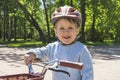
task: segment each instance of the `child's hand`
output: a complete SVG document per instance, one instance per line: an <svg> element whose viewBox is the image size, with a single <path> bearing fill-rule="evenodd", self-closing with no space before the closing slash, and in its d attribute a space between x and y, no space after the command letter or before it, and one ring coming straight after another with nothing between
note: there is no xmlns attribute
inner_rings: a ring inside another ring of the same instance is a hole
<svg viewBox="0 0 120 80"><path fill-rule="evenodd" d="M25 54L24 57L24 62L26 66L28 63L33 63L35 59L35 55L32 53L28 54Z"/></svg>

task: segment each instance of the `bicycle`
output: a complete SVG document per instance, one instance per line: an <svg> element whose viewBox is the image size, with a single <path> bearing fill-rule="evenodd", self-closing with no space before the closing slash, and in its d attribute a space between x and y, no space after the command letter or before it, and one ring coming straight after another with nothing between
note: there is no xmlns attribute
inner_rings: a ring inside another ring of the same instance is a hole
<svg viewBox="0 0 120 80"><path fill-rule="evenodd" d="M62 70L58 70L57 68L58 66L62 66L72 68L78 69L82 70L83 68L83 63L73 62L62 60L58 60L57 59L47 62L42 62L42 64L33 64L31 65L29 62L28 66L29 72L27 73L20 74L8 75L0 76L0 80L44 80L44 76L45 76L47 70L53 70L51 71L61 72L67 74L70 78L70 74L67 72ZM40 72L35 73L32 67L32 66L33 65L35 65L43 67L41 72L39 73Z"/></svg>

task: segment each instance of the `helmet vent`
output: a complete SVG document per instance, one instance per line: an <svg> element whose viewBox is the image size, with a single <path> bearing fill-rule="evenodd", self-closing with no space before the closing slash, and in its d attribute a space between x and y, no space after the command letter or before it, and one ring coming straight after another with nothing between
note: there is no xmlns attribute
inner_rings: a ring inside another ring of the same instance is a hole
<svg viewBox="0 0 120 80"><path fill-rule="evenodd" d="M69 12L75 12L76 9L72 8L71 9L70 7Z"/></svg>
<svg viewBox="0 0 120 80"><path fill-rule="evenodd" d="M56 10L58 11L56 12L61 12L61 8L60 8Z"/></svg>

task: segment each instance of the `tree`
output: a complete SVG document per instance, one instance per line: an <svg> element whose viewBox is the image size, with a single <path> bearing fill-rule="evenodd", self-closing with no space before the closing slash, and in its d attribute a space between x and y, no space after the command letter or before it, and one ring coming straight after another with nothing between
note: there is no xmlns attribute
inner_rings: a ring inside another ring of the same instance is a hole
<svg viewBox="0 0 120 80"><path fill-rule="evenodd" d="M50 33L49 22L48 17L49 19L48 14L48 12L45 4L45 0L41 0L43 1L44 11L45 9L45 13L46 19L45 17L47 26L48 34L47 32L48 36L48 44L50 41Z"/></svg>
<svg viewBox="0 0 120 80"><path fill-rule="evenodd" d="M96 19L97 7L97 1L95 0L91 0L92 2L92 9L93 15L92 20L91 33L92 34L91 37L91 41L95 42L96 40L96 36L95 38L96 33L95 30L96 32L95 27Z"/></svg>
<svg viewBox="0 0 120 80"><path fill-rule="evenodd" d="M85 42L85 34L84 30L86 18L86 12L85 14L86 10L86 6L85 8L86 4L86 0L81 0L80 5L81 5L81 9L82 19L82 24L81 35L82 33L81 38L82 42Z"/></svg>
<svg viewBox="0 0 120 80"><path fill-rule="evenodd" d="M26 9L18 0L16 0L17 3L23 11L25 15L25 16L27 19L35 28L39 33L40 37L43 42L46 42L46 39L44 34L39 26L37 22L33 17Z"/></svg>
<svg viewBox="0 0 120 80"><path fill-rule="evenodd" d="M4 42L6 39L6 37L9 41L10 40L9 36L10 38L9 33L9 17L8 13L9 15L8 10L8 5L7 0L5 0L4 9Z"/></svg>
<svg viewBox="0 0 120 80"><path fill-rule="evenodd" d="M11 41L11 40L13 37L15 41L19 38L26 40L29 38L33 39L38 40L38 36L40 41L41 38L41 41L46 41L50 42L50 40L55 40L55 37L54 32L52 28L52 24L50 22L51 18L51 14L53 13L55 9L61 6L68 5L68 6L72 6L76 8L81 12L82 18L82 25L80 34L77 36L80 36L80 41L84 42L89 41L94 41L92 42L98 41L102 42L109 39L109 40L120 41L120 33L119 35L120 30L119 25L120 27L119 21L120 23L120 11L119 13L120 7L120 1L118 0L106 0L108 1L100 0L42 0L42 2L39 0L0 0L0 39L2 39L5 41ZM43 5L41 4L43 1ZM47 28L46 26L47 24ZM34 31L34 35L33 33Z"/></svg>

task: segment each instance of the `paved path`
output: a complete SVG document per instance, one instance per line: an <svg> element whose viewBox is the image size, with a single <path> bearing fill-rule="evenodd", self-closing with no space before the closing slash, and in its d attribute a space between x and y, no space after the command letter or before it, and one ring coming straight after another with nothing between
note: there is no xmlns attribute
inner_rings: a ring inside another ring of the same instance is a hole
<svg viewBox="0 0 120 80"><path fill-rule="evenodd" d="M98 47L89 47L89 49L93 56L93 60L94 72L95 79L93 80L119 80L120 78L120 46L109 47L107 46L100 46ZM23 56L25 52L26 51L30 48L14 48L0 47L0 75L14 74L19 73L28 73L28 71L27 66L24 65L23 60ZM48 71L46 77L45 75L45 80L47 80L51 78L51 73L52 72ZM37 67L38 66L33 66L36 72L37 71L41 71L41 68Z"/></svg>
<svg viewBox="0 0 120 80"><path fill-rule="evenodd" d="M111 47L107 46L101 46L97 47L90 47L89 49L91 52L93 56L93 60L94 72L95 79L93 80L120 80L120 46L115 46Z"/></svg>

